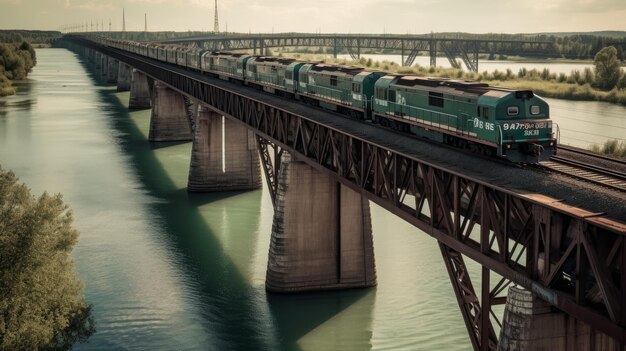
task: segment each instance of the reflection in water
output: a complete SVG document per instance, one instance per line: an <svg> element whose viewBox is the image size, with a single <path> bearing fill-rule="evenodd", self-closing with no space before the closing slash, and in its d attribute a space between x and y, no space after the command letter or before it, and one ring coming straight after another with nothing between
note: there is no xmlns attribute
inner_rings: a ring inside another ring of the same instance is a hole
<svg viewBox="0 0 626 351"><path fill-rule="evenodd" d="M279 294L268 294L267 298L274 322L278 327L278 337L285 350L369 350L373 347L371 343L372 333L372 315L376 289L372 288L369 289L357 289L338 292L333 292L289 295Z"/></svg>
<svg viewBox="0 0 626 351"><path fill-rule="evenodd" d="M622 141L626 141L626 107L620 105L601 102L575 101L570 101L554 99L546 99L550 106L551 119L558 124L560 128L561 143L586 148L593 144L603 144L606 140L615 139Z"/></svg>

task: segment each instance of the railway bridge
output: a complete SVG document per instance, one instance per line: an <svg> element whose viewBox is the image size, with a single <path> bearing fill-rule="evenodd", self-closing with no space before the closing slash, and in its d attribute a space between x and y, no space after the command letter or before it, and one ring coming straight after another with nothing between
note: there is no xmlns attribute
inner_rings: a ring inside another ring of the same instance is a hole
<svg viewBox="0 0 626 351"><path fill-rule="evenodd" d="M162 43L194 45L200 48L215 50L252 50L262 54L266 48L289 47L325 47L332 48L335 58L341 49L345 49L354 60L360 58L362 49L393 50L401 54L403 66L411 66L421 51L429 54L431 66L436 66L438 54L443 52L453 67L461 68L457 59L461 59L469 71L478 71L478 58L480 53L491 54L537 56L542 57L556 55L554 43L550 42L528 39L483 39L453 38L430 35L372 35L350 34L288 34L233 34L225 36L215 36L184 38L166 40Z"/></svg>
<svg viewBox="0 0 626 351"><path fill-rule="evenodd" d="M573 193L572 199L561 200L538 177L535 186L521 190L513 178L533 176L529 171L491 162L481 170L457 165L455 160L439 160L434 152L418 150L414 139L364 123L354 121L244 86L108 46L89 36L65 36L65 45L88 58L112 84L116 82L119 90L130 90L130 108L152 108L149 140L156 141L193 140L188 191L222 191L260 188L262 168L275 210L266 279L266 289L282 293L368 287L377 284L368 201L376 203L436 239L474 350L542 349L559 350L626 350L626 226L623 222L624 204L603 194L588 208L573 200L582 195L572 186L560 193ZM469 259L480 264L480 281L473 281L465 262ZM520 175L498 180L497 172L513 169ZM492 307L505 304L505 317L496 315Z"/></svg>

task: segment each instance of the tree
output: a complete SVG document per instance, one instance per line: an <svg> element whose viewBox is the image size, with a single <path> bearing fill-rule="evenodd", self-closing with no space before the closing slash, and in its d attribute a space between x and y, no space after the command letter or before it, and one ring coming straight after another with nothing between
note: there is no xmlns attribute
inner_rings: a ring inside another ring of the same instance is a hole
<svg viewBox="0 0 626 351"><path fill-rule="evenodd" d="M597 53L594 59L594 63L596 72L596 82L601 89L609 90L615 87L620 77L620 62L617 56L617 51L615 47L611 46L604 48Z"/></svg>
<svg viewBox="0 0 626 351"><path fill-rule="evenodd" d="M64 203L60 194L52 196L44 193L36 199L25 185L19 183L15 174L0 169L0 350L35 350L39 349L64 350L69 349L74 342L84 340L94 332L93 320L90 314L91 308L86 302L83 295L83 286L75 274L71 251L78 238L78 232L72 226L72 214Z"/></svg>

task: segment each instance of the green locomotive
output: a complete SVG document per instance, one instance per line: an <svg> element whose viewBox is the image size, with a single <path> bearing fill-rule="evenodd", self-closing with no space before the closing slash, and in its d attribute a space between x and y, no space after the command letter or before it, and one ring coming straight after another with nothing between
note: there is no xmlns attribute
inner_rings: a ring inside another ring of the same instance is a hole
<svg viewBox="0 0 626 351"><path fill-rule="evenodd" d="M496 155L518 163L533 163L549 159L556 152L556 141L552 123L549 119L549 105L531 91L517 91L492 87L483 83L400 75L388 75L377 80L372 119L376 122L444 143L471 149L477 152Z"/></svg>

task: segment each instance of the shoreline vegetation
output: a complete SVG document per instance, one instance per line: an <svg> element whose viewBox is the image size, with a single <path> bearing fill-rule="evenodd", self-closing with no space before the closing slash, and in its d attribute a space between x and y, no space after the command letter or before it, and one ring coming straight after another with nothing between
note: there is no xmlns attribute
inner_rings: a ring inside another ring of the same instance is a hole
<svg viewBox="0 0 626 351"><path fill-rule="evenodd" d="M618 76L613 87L605 90L599 88L596 70L587 67L584 71L575 70L568 74L551 72L546 68L542 70L523 68L516 72L510 69L504 71L496 70L492 72L469 72L461 69L437 67L430 67L415 65L410 67L402 66L397 63L388 60L378 61L363 58L356 60L341 58L330 58L326 56L317 54L305 54L289 52L279 52L278 56L288 57L305 60L318 61L325 63L355 66L401 74L413 74L419 76L426 76L484 82L494 86L523 90L531 90L544 97L585 101L599 101L626 105L626 75L623 69L618 68L617 72Z"/></svg>
<svg viewBox="0 0 626 351"><path fill-rule="evenodd" d="M84 296L84 285L77 275L71 253L78 239L79 232L73 227L72 213L60 194L52 195L45 192L39 196L35 196L25 184L21 183L15 174L0 167L0 215L3 219L0 223L0 350L70 350L75 343L86 341L95 331L92 306L87 303Z"/></svg>
<svg viewBox="0 0 626 351"><path fill-rule="evenodd" d="M604 154L625 158L626 158L626 142L622 141L614 140L607 140L604 144L600 145L596 144L592 145L589 149L594 152Z"/></svg>
<svg viewBox="0 0 626 351"><path fill-rule="evenodd" d="M569 74L559 73L553 73L548 69L538 70L534 69L530 70L523 68L516 73L509 69L505 71L481 72L468 72L461 69L418 66L404 67L394 62L386 60L378 61L362 58L358 60L332 58L318 54L306 54L291 52L278 52L278 56L289 57L304 60L318 61L331 64L348 65L402 74L414 74L420 76L430 76L454 79L482 81L491 85L520 90L532 90L541 96L562 99L588 101L600 101L620 104L626 106L626 74L619 64L614 68L613 76L617 71L618 77L612 77L614 87L609 90L599 89L600 79L597 69L586 68L583 72L575 70ZM588 148L595 152L621 157L626 157L626 142L615 140L608 140L603 145L594 144ZM589 61L592 65L595 61Z"/></svg>
<svg viewBox="0 0 626 351"><path fill-rule="evenodd" d="M17 80L24 80L37 63L35 48L49 47L53 40L61 36L61 32L31 31L0 31L0 97L14 95L16 90L12 83Z"/></svg>

